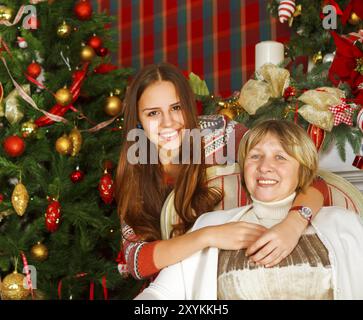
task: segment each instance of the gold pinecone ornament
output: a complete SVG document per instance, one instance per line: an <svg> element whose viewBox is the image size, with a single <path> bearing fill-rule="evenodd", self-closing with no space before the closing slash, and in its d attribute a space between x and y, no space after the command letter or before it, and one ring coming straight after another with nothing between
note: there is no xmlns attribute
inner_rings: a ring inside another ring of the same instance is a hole
<svg viewBox="0 0 363 320"><path fill-rule="evenodd" d="M76 127L72 129L68 136L72 143L72 147L71 156L76 156L79 152L81 148L82 144L82 136L80 132L77 127Z"/></svg>
<svg viewBox="0 0 363 320"><path fill-rule="evenodd" d="M19 216L23 216L25 212L28 205L29 200L29 196L26 188L22 183L18 183L15 187L11 197L12 204L16 212Z"/></svg>

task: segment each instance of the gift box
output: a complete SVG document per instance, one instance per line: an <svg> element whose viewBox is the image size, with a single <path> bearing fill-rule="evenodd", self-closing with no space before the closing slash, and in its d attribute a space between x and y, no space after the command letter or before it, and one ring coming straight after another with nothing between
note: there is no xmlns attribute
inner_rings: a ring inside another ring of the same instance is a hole
<svg viewBox="0 0 363 320"><path fill-rule="evenodd" d="M352 165L356 167L361 170L363 169L363 156L357 155L354 160Z"/></svg>

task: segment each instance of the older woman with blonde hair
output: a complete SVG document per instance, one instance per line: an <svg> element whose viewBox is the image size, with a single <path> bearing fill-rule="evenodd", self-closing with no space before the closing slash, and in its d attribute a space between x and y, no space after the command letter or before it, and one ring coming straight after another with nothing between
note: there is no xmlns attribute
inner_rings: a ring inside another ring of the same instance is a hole
<svg viewBox="0 0 363 320"><path fill-rule="evenodd" d="M200 251L188 258L163 270L152 284L139 295L136 299L363 299L363 222L356 213L337 207L323 207L312 221L310 212L300 210L301 217L308 220L310 224L293 251L276 266L258 265L249 260L245 249L237 250L220 250L216 248L208 248ZM291 208L297 192L304 191L316 175L318 164L318 155L314 145L304 130L292 122L277 120L269 120L259 124L247 133L241 142L239 161L243 174L242 182L247 190L252 201L251 205L224 211L216 211L202 215L196 222L192 230L196 230L204 227L222 225L237 221L243 221L257 224L270 228L283 220ZM271 251L268 244L260 251L262 255ZM276 255L284 254L276 251Z"/></svg>

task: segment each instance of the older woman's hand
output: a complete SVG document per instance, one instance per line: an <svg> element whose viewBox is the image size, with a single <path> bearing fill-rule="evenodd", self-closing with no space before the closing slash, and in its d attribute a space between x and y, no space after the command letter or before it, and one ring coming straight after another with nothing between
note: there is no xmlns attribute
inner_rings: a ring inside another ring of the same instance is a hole
<svg viewBox="0 0 363 320"><path fill-rule="evenodd" d="M273 267L279 263L291 253L296 246L301 236L307 225L297 214L296 216L289 216L284 220L271 228L246 250L246 255L249 256L249 259L259 265L262 265L266 267Z"/></svg>

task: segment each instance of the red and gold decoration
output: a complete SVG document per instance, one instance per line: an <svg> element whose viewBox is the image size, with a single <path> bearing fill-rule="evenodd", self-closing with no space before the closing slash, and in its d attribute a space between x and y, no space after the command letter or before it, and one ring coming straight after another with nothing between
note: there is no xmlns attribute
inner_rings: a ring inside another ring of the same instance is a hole
<svg viewBox="0 0 363 320"><path fill-rule="evenodd" d="M334 126L337 126L343 123L349 126L353 126L353 114L357 107L357 105L353 104L348 104L344 101L342 101L341 104L329 107L329 110L333 113L334 117Z"/></svg>
<svg viewBox="0 0 363 320"><path fill-rule="evenodd" d="M45 245L40 242L37 242L37 244L33 245L31 248L30 252L33 259L40 262L45 261L48 257L48 249Z"/></svg>
<svg viewBox="0 0 363 320"><path fill-rule="evenodd" d="M292 18L294 13L296 9L296 5L294 0L281 0L279 5L278 8L278 12L279 20L282 24L283 23L287 21Z"/></svg>
<svg viewBox="0 0 363 320"><path fill-rule="evenodd" d="M89 62L94 58L96 54L94 49L91 46L83 44L80 52L80 56L81 60L85 62Z"/></svg>
<svg viewBox="0 0 363 320"><path fill-rule="evenodd" d="M12 194L11 200L13 207L15 211L19 216L23 216L27 208L29 201L29 195L27 190L25 186L20 181L15 187Z"/></svg>
<svg viewBox="0 0 363 320"><path fill-rule="evenodd" d="M58 90L57 91L55 95L56 100L59 105L62 106L67 106L72 102L73 98L72 92L66 87L65 87Z"/></svg>
<svg viewBox="0 0 363 320"><path fill-rule="evenodd" d="M51 198L48 198L49 204L46 211L45 216L45 222L46 228L49 232L53 232L57 231L60 225L61 221L61 207L60 203L56 200Z"/></svg>
<svg viewBox="0 0 363 320"><path fill-rule="evenodd" d="M4 278L0 284L0 291L1 299L4 300L25 300L30 294L30 290L25 288L24 285L25 281L25 275L19 273L15 270L13 273L9 274Z"/></svg>
<svg viewBox="0 0 363 320"><path fill-rule="evenodd" d="M71 26L64 21L63 22L62 24L58 26L57 30L57 34L59 38L68 38L70 35L72 31L72 30Z"/></svg>
<svg viewBox="0 0 363 320"><path fill-rule="evenodd" d="M80 131L76 127L72 129L68 136L71 141L72 145L71 156L76 156L79 152L81 150L82 142L82 136Z"/></svg>
<svg viewBox="0 0 363 320"><path fill-rule="evenodd" d="M121 99L117 96L113 95L113 93L111 93L109 97L106 100L106 102L104 108L105 113L113 117L121 113L123 104Z"/></svg>
<svg viewBox="0 0 363 320"><path fill-rule="evenodd" d="M77 167L75 171L74 171L70 174L70 178L73 183L77 183L82 181L84 178L84 172L79 169L79 167Z"/></svg>
<svg viewBox="0 0 363 320"><path fill-rule="evenodd" d="M113 200L114 194L114 185L112 177L110 173L109 174L107 170L105 170L103 175L100 180L100 182L98 187L100 195L103 201L107 204L111 204Z"/></svg>
<svg viewBox="0 0 363 320"><path fill-rule="evenodd" d="M25 149L25 143L23 139L16 135L14 135L6 138L3 143L3 147L6 154L11 157L17 157L23 154L23 153Z"/></svg>
<svg viewBox="0 0 363 320"><path fill-rule="evenodd" d="M82 0L78 1L74 8L74 12L78 19L81 20L88 20L92 17L92 13L93 11L91 3L87 0Z"/></svg>
<svg viewBox="0 0 363 320"><path fill-rule="evenodd" d="M326 134L324 130L314 125L310 124L308 127L307 132L310 138L311 138L315 145L318 152L320 150L325 138L325 134Z"/></svg>
<svg viewBox="0 0 363 320"><path fill-rule="evenodd" d="M93 34L93 36L88 39L87 45L91 47L96 51L103 47L103 41L100 37L95 34Z"/></svg>
<svg viewBox="0 0 363 320"><path fill-rule="evenodd" d="M326 131L332 131L334 124L334 114L328 109L332 106L336 106L340 105L345 98L345 92L337 88L325 87L318 88L306 91L300 96L298 98L299 101L303 102L303 106L299 107L298 113L308 122L317 126Z"/></svg>
<svg viewBox="0 0 363 320"><path fill-rule="evenodd" d="M73 146L72 144L72 140L65 134L63 136L57 139L55 147L57 152L62 155L66 155L71 154Z"/></svg>
<svg viewBox="0 0 363 320"><path fill-rule="evenodd" d="M37 63L33 61L27 68L27 73L30 77L35 78L36 78L40 75L41 71L41 66Z"/></svg>
<svg viewBox="0 0 363 320"><path fill-rule="evenodd" d="M32 120L22 123L21 128L21 130L23 138L29 138L35 136L37 132L38 128L38 126L33 122L35 121Z"/></svg>
<svg viewBox="0 0 363 320"><path fill-rule="evenodd" d="M292 98L296 96L296 88L292 86L290 86L286 88L284 92L283 96L286 102L287 101L291 101Z"/></svg>
<svg viewBox="0 0 363 320"><path fill-rule="evenodd" d="M73 73L72 77L73 81L72 85L70 87L70 91L73 97L72 104L76 101L80 95L81 87L86 77L86 75L89 65L88 63L85 63L81 70L77 70ZM49 111L50 114L58 116L63 116L70 109L71 105L63 106L59 104L55 104ZM54 119L52 119L46 115L44 115L37 119L35 123L38 127L42 127L50 125L54 123Z"/></svg>

